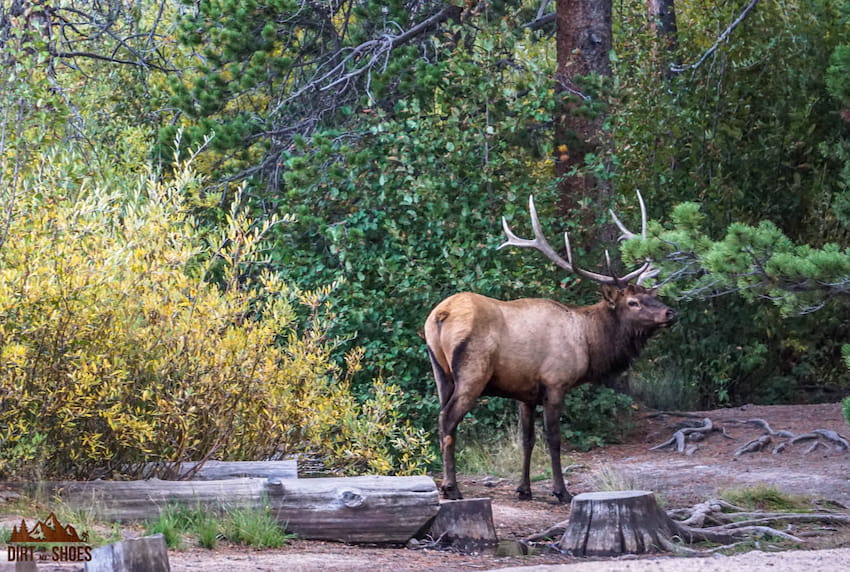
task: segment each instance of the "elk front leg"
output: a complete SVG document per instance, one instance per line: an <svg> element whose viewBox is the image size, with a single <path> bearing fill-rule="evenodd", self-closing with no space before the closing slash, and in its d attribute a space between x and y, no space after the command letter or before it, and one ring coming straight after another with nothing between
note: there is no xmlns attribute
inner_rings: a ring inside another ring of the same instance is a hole
<svg viewBox="0 0 850 572"><path fill-rule="evenodd" d="M519 500L531 500L532 496L530 481L530 470L531 458L535 440L535 430L534 426L535 410L535 405L523 402L519 402L519 414L523 452L523 456L522 475L520 483L516 490Z"/></svg>
<svg viewBox="0 0 850 572"><path fill-rule="evenodd" d="M570 502L572 496L567 490L564 480L561 462L561 444L560 417L562 406L563 394L559 398L549 395L543 407L544 413L544 422L551 462L553 485L553 495L562 503Z"/></svg>

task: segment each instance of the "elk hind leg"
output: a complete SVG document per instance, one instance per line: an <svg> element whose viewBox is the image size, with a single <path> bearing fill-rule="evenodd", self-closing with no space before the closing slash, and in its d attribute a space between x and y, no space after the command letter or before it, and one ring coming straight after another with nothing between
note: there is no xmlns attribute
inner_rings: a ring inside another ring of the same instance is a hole
<svg viewBox="0 0 850 572"><path fill-rule="evenodd" d="M429 345L428 352L436 382L440 406L438 425L441 453L443 460L443 468L444 476L441 485L441 490L444 498L451 500L457 500L462 498L456 483L455 452L456 428L465 412L457 416L455 402L455 380L440 363L440 361Z"/></svg>
<svg viewBox="0 0 850 572"><path fill-rule="evenodd" d="M531 457L535 441L535 430L534 426L535 414L535 405L531 403L519 402L519 414L523 455L522 475L520 483L516 490L519 500L531 500L532 496L530 481L530 473Z"/></svg>
<svg viewBox="0 0 850 572"><path fill-rule="evenodd" d="M444 477L441 486L443 497L449 500L458 500L463 498L457 485L455 459L456 433L459 423L472 407L475 398L471 398L455 393L441 409L439 420L440 443L443 460Z"/></svg>
<svg viewBox="0 0 850 572"><path fill-rule="evenodd" d="M553 485L553 494L562 504L571 501L572 495L567 491L563 476L561 460L561 445L560 418L563 396L562 394L559 399L552 396L547 396L547 402L543 405L544 413L544 422L551 462Z"/></svg>

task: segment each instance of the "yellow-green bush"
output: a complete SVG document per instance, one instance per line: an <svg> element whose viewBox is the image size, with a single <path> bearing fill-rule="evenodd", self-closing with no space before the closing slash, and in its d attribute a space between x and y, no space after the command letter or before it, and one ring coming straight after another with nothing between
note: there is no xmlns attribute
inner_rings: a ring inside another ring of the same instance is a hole
<svg viewBox="0 0 850 572"><path fill-rule="evenodd" d="M87 477L134 473L141 462L215 459L261 459L303 452L321 456L329 466L347 471L412 473L431 460L426 436L396 417L399 389L376 380L374 399L361 405L350 394L348 376L360 367L360 352L348 354L346 368L337 367L333 358L334 342L324 333L332 317L324 303L332 291L298 292L273 276L260 273L262 234L273 222L259 228L234 209L221 236L205 235L188 215L182 197L191 195L196 181L188 165L182 165L169 181L152 174L143 180L102 182L93 176L79 175L68 189L67 164L74 156L45 154L16 191L3 196L7 232L0 254L0 472L4 477ZM307 304L311 318L307 325L297 324L296 305ZM207 280L215 268L215 285Z"/></svg>

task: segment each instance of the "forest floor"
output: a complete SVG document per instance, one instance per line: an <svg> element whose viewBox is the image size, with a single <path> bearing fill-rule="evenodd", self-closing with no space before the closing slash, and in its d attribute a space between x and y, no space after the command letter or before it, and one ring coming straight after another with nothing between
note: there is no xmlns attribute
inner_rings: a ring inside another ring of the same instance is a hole
<svg viewBox="0 0 850 572"><path fill-rule="evenodd" d="M808 452L810 442L796 444L775 455L771 450L735 455L736 448L764 434L764 429L743 422L755 418L765 420L772 429L801 434L821 428L848 435L848 427L838 404L781 406L749 406L692 413L694 418L637 411L634 430L626 442L582 453L570 452L564 455L569 490L574 494L601 489L601 481L617 481L619 488L653 490L665 509L687 507L720 495L724 491L766 486L807 499L814 509L850 507L850 452L825 447ZM266 551L227 545L211 551L197 548L169 552L172 572L201 571L330 571L373 572L485 570L524 566L567 565L567 570L682 570L681 557L635 557L601 560L581 559L546 550L528 556L493 552L469 555L430 548L384 547L297 540L280 549ZM805 544L794 546L763 541L748 547L754 551L739 555L691 559L686 566L688 570L788 570L850 570L850 527L799 525L785 530L805 539ZM497 533L503 546L514 547L515 541L567 519L570 506L552 503L550 479L533 482L534 500L521 502L514 497L515 482L509 479L464 475L458 481L466 498L491 497ZM726 428L728 438L718 432L711 433L690 456L673 451L650 451L651 447L670 439L676 424L686 419L701 421L705 417ZM57 570L69 570L68 566L53 566Z"/></svg>

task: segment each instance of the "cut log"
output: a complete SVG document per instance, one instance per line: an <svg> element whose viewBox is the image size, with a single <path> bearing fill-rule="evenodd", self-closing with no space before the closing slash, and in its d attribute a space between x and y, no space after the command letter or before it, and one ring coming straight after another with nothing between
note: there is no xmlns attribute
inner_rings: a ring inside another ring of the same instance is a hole
<svg viewBox="0 0 850 572"><path fill-rule="evenodd" d="M40 483L37 490L46 498L60 497L61 502L73 509L82 510L102 521L140 521L154 519L169 505L216 510L268 507L275 518L289 531L307 539L329 540L356 543L405 543L434 517L439 509L438 491L432 478L423 476L405 477L362 476L346 478L284 479L241 478L215 481L168 481L153 479L142 481L111 481Z"/></svg>
<svg viewBox="0 0 850 572"><path fill-rule="evenodd" d="M268 489L268 504L279 522L287 523L287 529L303 538L359 543L405 543L435 517L439 509L439 497L435 482L429 477L392 477L362 476L345 478L281 479L270 482Z"/></svg>
<svg viewBox="0 0 850 572"><path fill-rule="evenodd" d="M440 545L448 546L465 553L478 552L488 547L495 546L498 541L493 519L491 499L487 498L468 499L444 501L440 504L439 511L427 534Z"/></svg>
<svg viewBox="0 0 850 572"><path fill-rule="evenodd" d="M611 556L623 554L639 554L662 551L672 545L672 538L680 533L680 528L656 503L653 492L627 491L582 493L572 499L569 523L560 543L561 550L567 550L576 556Z"/></svg>
<svg viewBox="0 0 850 572"><path fill-rule="evenodd" d="M162 533L149 536L121 541L94 549L91 554L92 560L85 563L84 572L171 572L166 543Z"/></svg>
<svg viewBox="0 0 850 572"><path fill-rule="evenodd" d="M17 561L6 561L6 556L4 555L0 561L0 572L38 572L35 560Z"/></svg>
<svg viewBox="0 0 850 572"><path fill-rule="evenodd" d="M148 463L142 473L145 478L157 477L167 480L218 480L245 477L280 478L298 478L297 459L292 459L277 461L220 461L212 460L204 462L199 468L197 462L169 463Z"/></svg>

